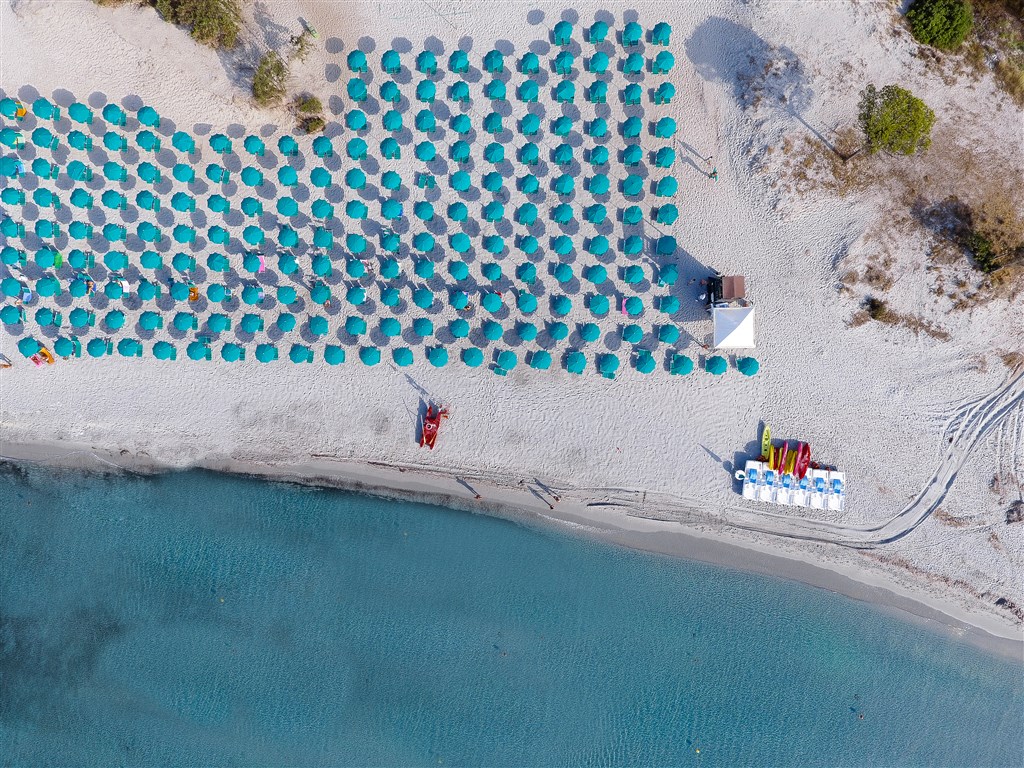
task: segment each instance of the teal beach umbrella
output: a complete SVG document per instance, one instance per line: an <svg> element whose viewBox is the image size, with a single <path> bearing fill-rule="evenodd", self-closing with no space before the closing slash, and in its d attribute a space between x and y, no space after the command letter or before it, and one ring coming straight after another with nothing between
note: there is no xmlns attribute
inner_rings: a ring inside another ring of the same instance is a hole
<svg viewBox="0 0 1024 768"><path fill-rule="evenodd" d="M258 361L262 363L268 363L277 359L278 357L278 349L272 344L266 343L262 343L256 346L255 356Z"/></svg>
<svg viewBox="0 0 1024 768"><path fill-rule="evenodd" d="M449 330L453 337L458 338L465 338L469 335L470 329L468 322L462 318L458 318L449 322Z"/></svg>
<svg viewBox="0 0 1024 768"><path fill-rule="evenodd" d="M625 343L637 344L641 342L643 338L643 332L640 326L633 324L628 324L622 330L622 338Z"/></svg>
<svg viewBox="0 0 1024 768"><path fill-rule="evenodd" d="M637 352L634 362L634 366L639 373L646 374L650 374L656 369L656 362L652 354L646 350L641 350Z"/></svg>
<svg viewBox="0 0 1024 768"><path fill-rule="evenodd" d="M737 360L736 365L737 369L745 376L753 376L757 374L759 370L759 362L756 358L750 357L742 357Z"/></svg>
<svg viewBox="0 0 1024 768"><path fill-rule="evenodd" d="M591 343L597 341L600 337L600 329L595 323L587 323L580 326L579 331L580 337L586 342Z"/></svg>
<svg viewBox="0 0 1024 768"><path fill-rule="evenodd" d="M608 298L601 294L591 295L589 302L589 308L592 314L596 316L602 316L608 313L610 306Z"/></svg>
<svg viewBox="0 0 1024 768"><path fill-rule="evenodd" d="M491 341L496 341L502 338L504 330L500 323L492 320L486 320L481 326L481 330L485 338Z"/></svg>
<svg viewBox="0 0 1024 768"><path fill-rule="evenodd" d="M427 349L427 357L429 362L435 367L444 367L448 362L449 358L448 351L443 347L432 347Z"/></svg>
<svg viewBox="0 0 1024 768"><path fill-rule="evenodd" d="M476 368L482 365L484 358L483 353L478 347L470 347L462 351L461 356L462 361L469 367Z"/></svg>
<svg viewBox="0 0 1024 768"><path fill-rule="evenodd" d="M694 367L693 361L687 356L679 354L674 354L670 359L669 370L671 375L687 375L693 371Z"/></svg>
<svg viewBox="0 0 1024 768"><path fill-rule="evenodd" d="M172 360L176 358L176 350L174 346L168 342L164 341L157 341L153 347L153 355L159 360Z"/></svg>
<svg viewBox="0 0 1024 768"><path fill-rule="evenodd" d="M677 342L680 336L680 331L675 325L664 325L659 328L658 335L659 341L669 344L673 344Z"/></svg>
<svg viewBox="0 0 1024 768"><path fill-rule="evenodd" d="M705 370L710 373L717 376L725 373L728 367L727 361L721 356L716 355L708 358L705 364Z"/></svg>
<svg viewBox="0 0 1024 768"><path fill-rule="evenodd" d="M550 353L544 350L536 350L530 356L529 363L530 367L539 370L548 370L552 363L552 359Z"/></svg>
<svg viewBox="0 0 1024 768"><path fill-rule="evenodd" d="M538 329L535 323L529 322L522 322L517 324L515 330L517 335L522 341L527 342L535 340L538 334Z"/></svg>
<svg viewBox="0 0 1024 768"><path fill-rule="evenodd" d="M463 261L453 261L449 263L448 270L454 280L459 281L467 279L469 275L469 266Z"/></svg>
<svg viewBox="0 0 1024 768"><path fill-rule="evenodd" d="M379 363L381 358L380 350L375 347L361 347L359 353L359 357L362 363L368 366L373 366Z"/></svg>
<svg viewBox="0 0 1024 768"><path fill-rule="evenodd" d="M365 320L358 316L351 316L347 318L344 326L347 333L354 336L363 335L367 330L367 325Z"/></svg>
<svg viewBox="0 0 1024 768"><path fill-rule="evenodd" d="M572 351L567 354L565 360L565 367L568 372L574 374L582 374L586 367L586 357L580 351Z"/></svg>
<svg viewBox="0 0 1024 768"><path fill-rule="evenodd" d="M555 341L561 341L567 338L569 333L568 325L560 321L556 321L548 324L547 331L548 335Z"/></svg>
<svg viewBox="0 0 1024 768"><path fill-rule="evenodd" d="M599 355L597 360L598 370L605 378L613 378L620 365L620 360L616 355L608 353Z"/></svg>

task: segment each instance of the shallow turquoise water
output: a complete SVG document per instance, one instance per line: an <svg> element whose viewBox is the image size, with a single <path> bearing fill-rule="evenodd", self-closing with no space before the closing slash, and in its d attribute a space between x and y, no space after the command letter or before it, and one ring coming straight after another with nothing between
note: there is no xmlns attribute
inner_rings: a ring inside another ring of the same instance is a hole
<svg viewBox="0 0 1024 768"><path fill-rule="evenodd" d="M0 474L0 756L3 765L696 765L1019 765L1024 751L1022 666L997 659L849 600L801 585L623 550L443 508L194 472L149 478L29 471Z"/></svg>

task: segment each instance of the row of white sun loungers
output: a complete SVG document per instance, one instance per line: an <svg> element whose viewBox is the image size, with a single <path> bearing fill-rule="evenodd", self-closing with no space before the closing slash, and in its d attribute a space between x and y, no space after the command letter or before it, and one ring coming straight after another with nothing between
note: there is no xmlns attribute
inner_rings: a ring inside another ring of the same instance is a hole
<svg viewBox="0 0 1024 768"><path fill-rule="evenodd" d="M823 510L843 511L845 507L846 489L844 472L819 469L809 471L802 480L791 474L783 474L769 468L768 463L750 460L746 464L745 470L736 474L743 482L742 495L747 499L789 506L806 507Z"/></svg>

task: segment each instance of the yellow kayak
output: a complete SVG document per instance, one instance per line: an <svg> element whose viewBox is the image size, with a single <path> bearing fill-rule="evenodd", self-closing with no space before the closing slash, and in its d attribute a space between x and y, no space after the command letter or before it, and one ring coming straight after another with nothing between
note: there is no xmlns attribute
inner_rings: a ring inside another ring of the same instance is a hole
<svg viewBox="0 0 1024 768"><path fill-rule="evenodd" d="M763 429L761 444L761 449L760 456L768 457L771 446L771 437L769 425L765 425Z"/></svg>

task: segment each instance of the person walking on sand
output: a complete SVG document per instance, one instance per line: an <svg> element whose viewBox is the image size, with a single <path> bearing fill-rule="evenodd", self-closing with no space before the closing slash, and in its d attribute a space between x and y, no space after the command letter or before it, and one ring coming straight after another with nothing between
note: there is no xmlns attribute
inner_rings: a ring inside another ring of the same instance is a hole
<svg viewBox="0 0 1024 768"><path fill-rule="evenodd" d="M718 172L716 167L713 167L711 171L708 176L711 180L716 181L718 180Z"/></svg>

